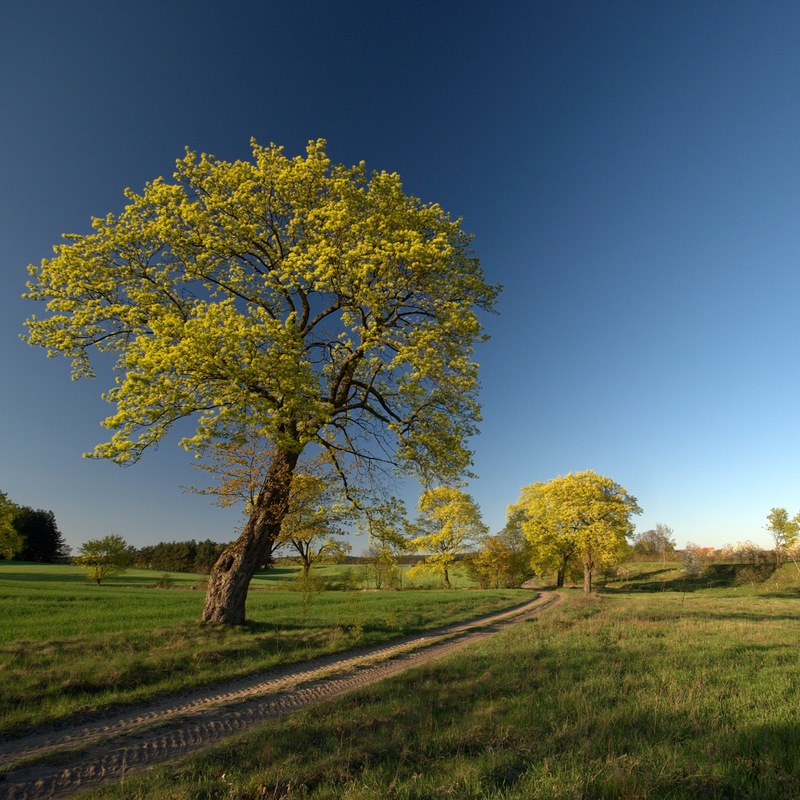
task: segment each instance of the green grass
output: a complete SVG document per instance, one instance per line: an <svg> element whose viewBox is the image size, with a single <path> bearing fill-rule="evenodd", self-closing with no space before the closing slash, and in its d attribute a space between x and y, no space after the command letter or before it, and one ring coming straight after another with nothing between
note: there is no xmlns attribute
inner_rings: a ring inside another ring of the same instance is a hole
<svg viewBox="0 0 800 800"><path fill-rule="evenodd" d="M160 767L119 785L95 791L91 797L160 798L314 798L383 799L465 798L598 800L672 798L797 798L800 781L800 683L797 670L800 635L800 582L793 565L785 566L760 582L743 577L744 570L729 570L727 581L713 588L670 590L663 574L653 576L651 591L642 590L648 565L635 565L626 580L591 598L571 590L568 602L528 623L522 623L469 650L330 703L297 714L177 765Z"/></svg>
<svg viewBox="0 0 800 800"><path fill-rule="evenodd" d="M532 596L523 590L445 592L399 592L327 591L311 595L287 590L279 581L295 573L262 574L255 579L247 604L249 624L233 628L198 624L205 593L196 587L200 576L171 573L174 589L153 588L163 573L132 570L99 586L87 582L78 568L72 566L8 564L0 564L0 732L19 726L62 720L73 714L151 698L360 645L383 641L420 629L428 629L518 603Z"/></svg>

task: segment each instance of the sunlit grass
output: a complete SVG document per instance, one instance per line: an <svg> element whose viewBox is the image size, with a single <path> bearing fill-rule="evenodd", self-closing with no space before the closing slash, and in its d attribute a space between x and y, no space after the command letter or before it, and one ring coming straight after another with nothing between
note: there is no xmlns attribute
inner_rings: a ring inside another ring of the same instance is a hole
<svg viewBox="0 0 800 800"><path fill-rule="evenodd" d="M289 590L258 590L269 579L259 576L247 601L249 624L239 627L208 626L198 623L205 592L194 588L201 577L171 573L173 588L153 589L163 573L133 570L100 586L87 582L78 568L67 566L2 564L0 576L0 729L61 719L77 712L137 701L361 645L383 641L417 630L431 628L522 602L532 594L521 590L396 592L326 591L311 595Z"/></svg>
<svg viewBox="0 0 800 800"><path fill-rule="evenodd" d="M785 567L766 582L691 591L616 591L589 598L572 591L568 602L533 621L516 626L469 650L328 704L295 715L177 766L163 766L125 783L125 798L355 798L493 798L514 799L575 798L797 798L800 781L800 683L797 672L800 635L800 583ZM94 796L121 797L120 787L106 787Z"/></svg>

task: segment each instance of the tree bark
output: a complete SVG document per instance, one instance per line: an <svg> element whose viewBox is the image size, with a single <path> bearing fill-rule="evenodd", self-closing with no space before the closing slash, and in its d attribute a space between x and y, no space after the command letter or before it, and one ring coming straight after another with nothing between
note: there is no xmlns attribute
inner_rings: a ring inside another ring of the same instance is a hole
<svg viewBox="0 0 800 800"><path fill-rule="evenodd" d="M283 517L287 514L292 477L300 454L288 452L277 451L270 464L264 484L242 533L236 541L226 547L212 568L209 578L206 599L201 618L203 622L240 625L245 623L245 604L249 585L254 574L270 555L272 546L279 534Z"/></svg>
<svg viewBox="0 0 800 800"><path fill-rule="evenodd" d="M593 563L585 562L584 565L584 593L592 593L592 585Z"/></svg>

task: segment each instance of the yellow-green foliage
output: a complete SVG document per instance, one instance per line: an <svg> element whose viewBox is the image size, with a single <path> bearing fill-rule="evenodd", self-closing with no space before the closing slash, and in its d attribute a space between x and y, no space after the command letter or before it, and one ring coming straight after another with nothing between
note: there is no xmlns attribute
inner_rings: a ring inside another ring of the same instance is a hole
<svg viewBox="0 0 800 800"><path fill-rule="evenodd" d="M591 470L558 477L546 483L536 483L522 488L518 502L509 508L509 519L519 525L532 546L533 566L539 574L558 571L562 574L574 559L583 564L587 590L591 589L591 578L593 571L619 562L628 551L627 537L633 533L632 515L642 513L635 498L614 481Z"/></svg>
<svg viewBox="0 0 800 800"><path fill-rule="evenodd" d="M453 487L441 486L422 492L418 506L420 515L417 525L420 534L409 543L410 548L429 553L425 560L408 570L409 577L427 573L440 574L445 586L450 587L449 572L459 554L477 545L478 540L489 531L481 520L479 507L468 493Z"/></svg>
<svg viewBox="0 0 800 800"><path fill-rule="evenodd" d="M15 528L13 523L14 517L18 510L16 505L10 501L5 493L0 492L0 558L11 560L24 546L24 541L22 537Z"/></svg>
<svg viewBox="0 0 800 800"><path fill-rule="evenodd" d="M252 161L227 162L189 151L177 164L173 183L158 177L139 194L127 189L128 204L122 213L94 219L91 235L69 235L53 257L31 267L28 298L47 302L47 317L30 317L28 342L72 359L74 377L92 376L91 351L115 354L117 380L104 396L117 409L104 423L115 433L91 454L124 463L137 459L148 445L158 442L178 419L194 418L196 429L181 442L195 452L244 428L281 450L296 453L310 441L362 455L365 447L346 431L372 434L402 462L444 475L457 474L470 464L465 438L474 432L479 413L472 345L483 337L476 309L490 309L498 289L487 284L458 220L453 220L438 206L404 194L398 174L330 164L323 140L309 142L305 157L286 158L279 146L252 144Z"/></svg>

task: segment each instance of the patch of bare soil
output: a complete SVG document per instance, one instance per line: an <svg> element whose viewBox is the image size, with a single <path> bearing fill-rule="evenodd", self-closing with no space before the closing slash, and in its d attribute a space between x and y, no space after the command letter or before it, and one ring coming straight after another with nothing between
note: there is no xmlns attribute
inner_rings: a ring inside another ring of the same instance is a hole
<svg viewBox="0 0 800 800"><path fill-rule="evenodd" d="M109 715L56 728L40 729L20 737L0 739L0 799L21 800L63 797L85 787L105 781L113 781L165 761L177 759L264 722L369 685L452 652L512 624L533 617L564 599L561 594L547 594L514 609L400 639L386 644L357 649L220 685L130 708Z"/></svg>

